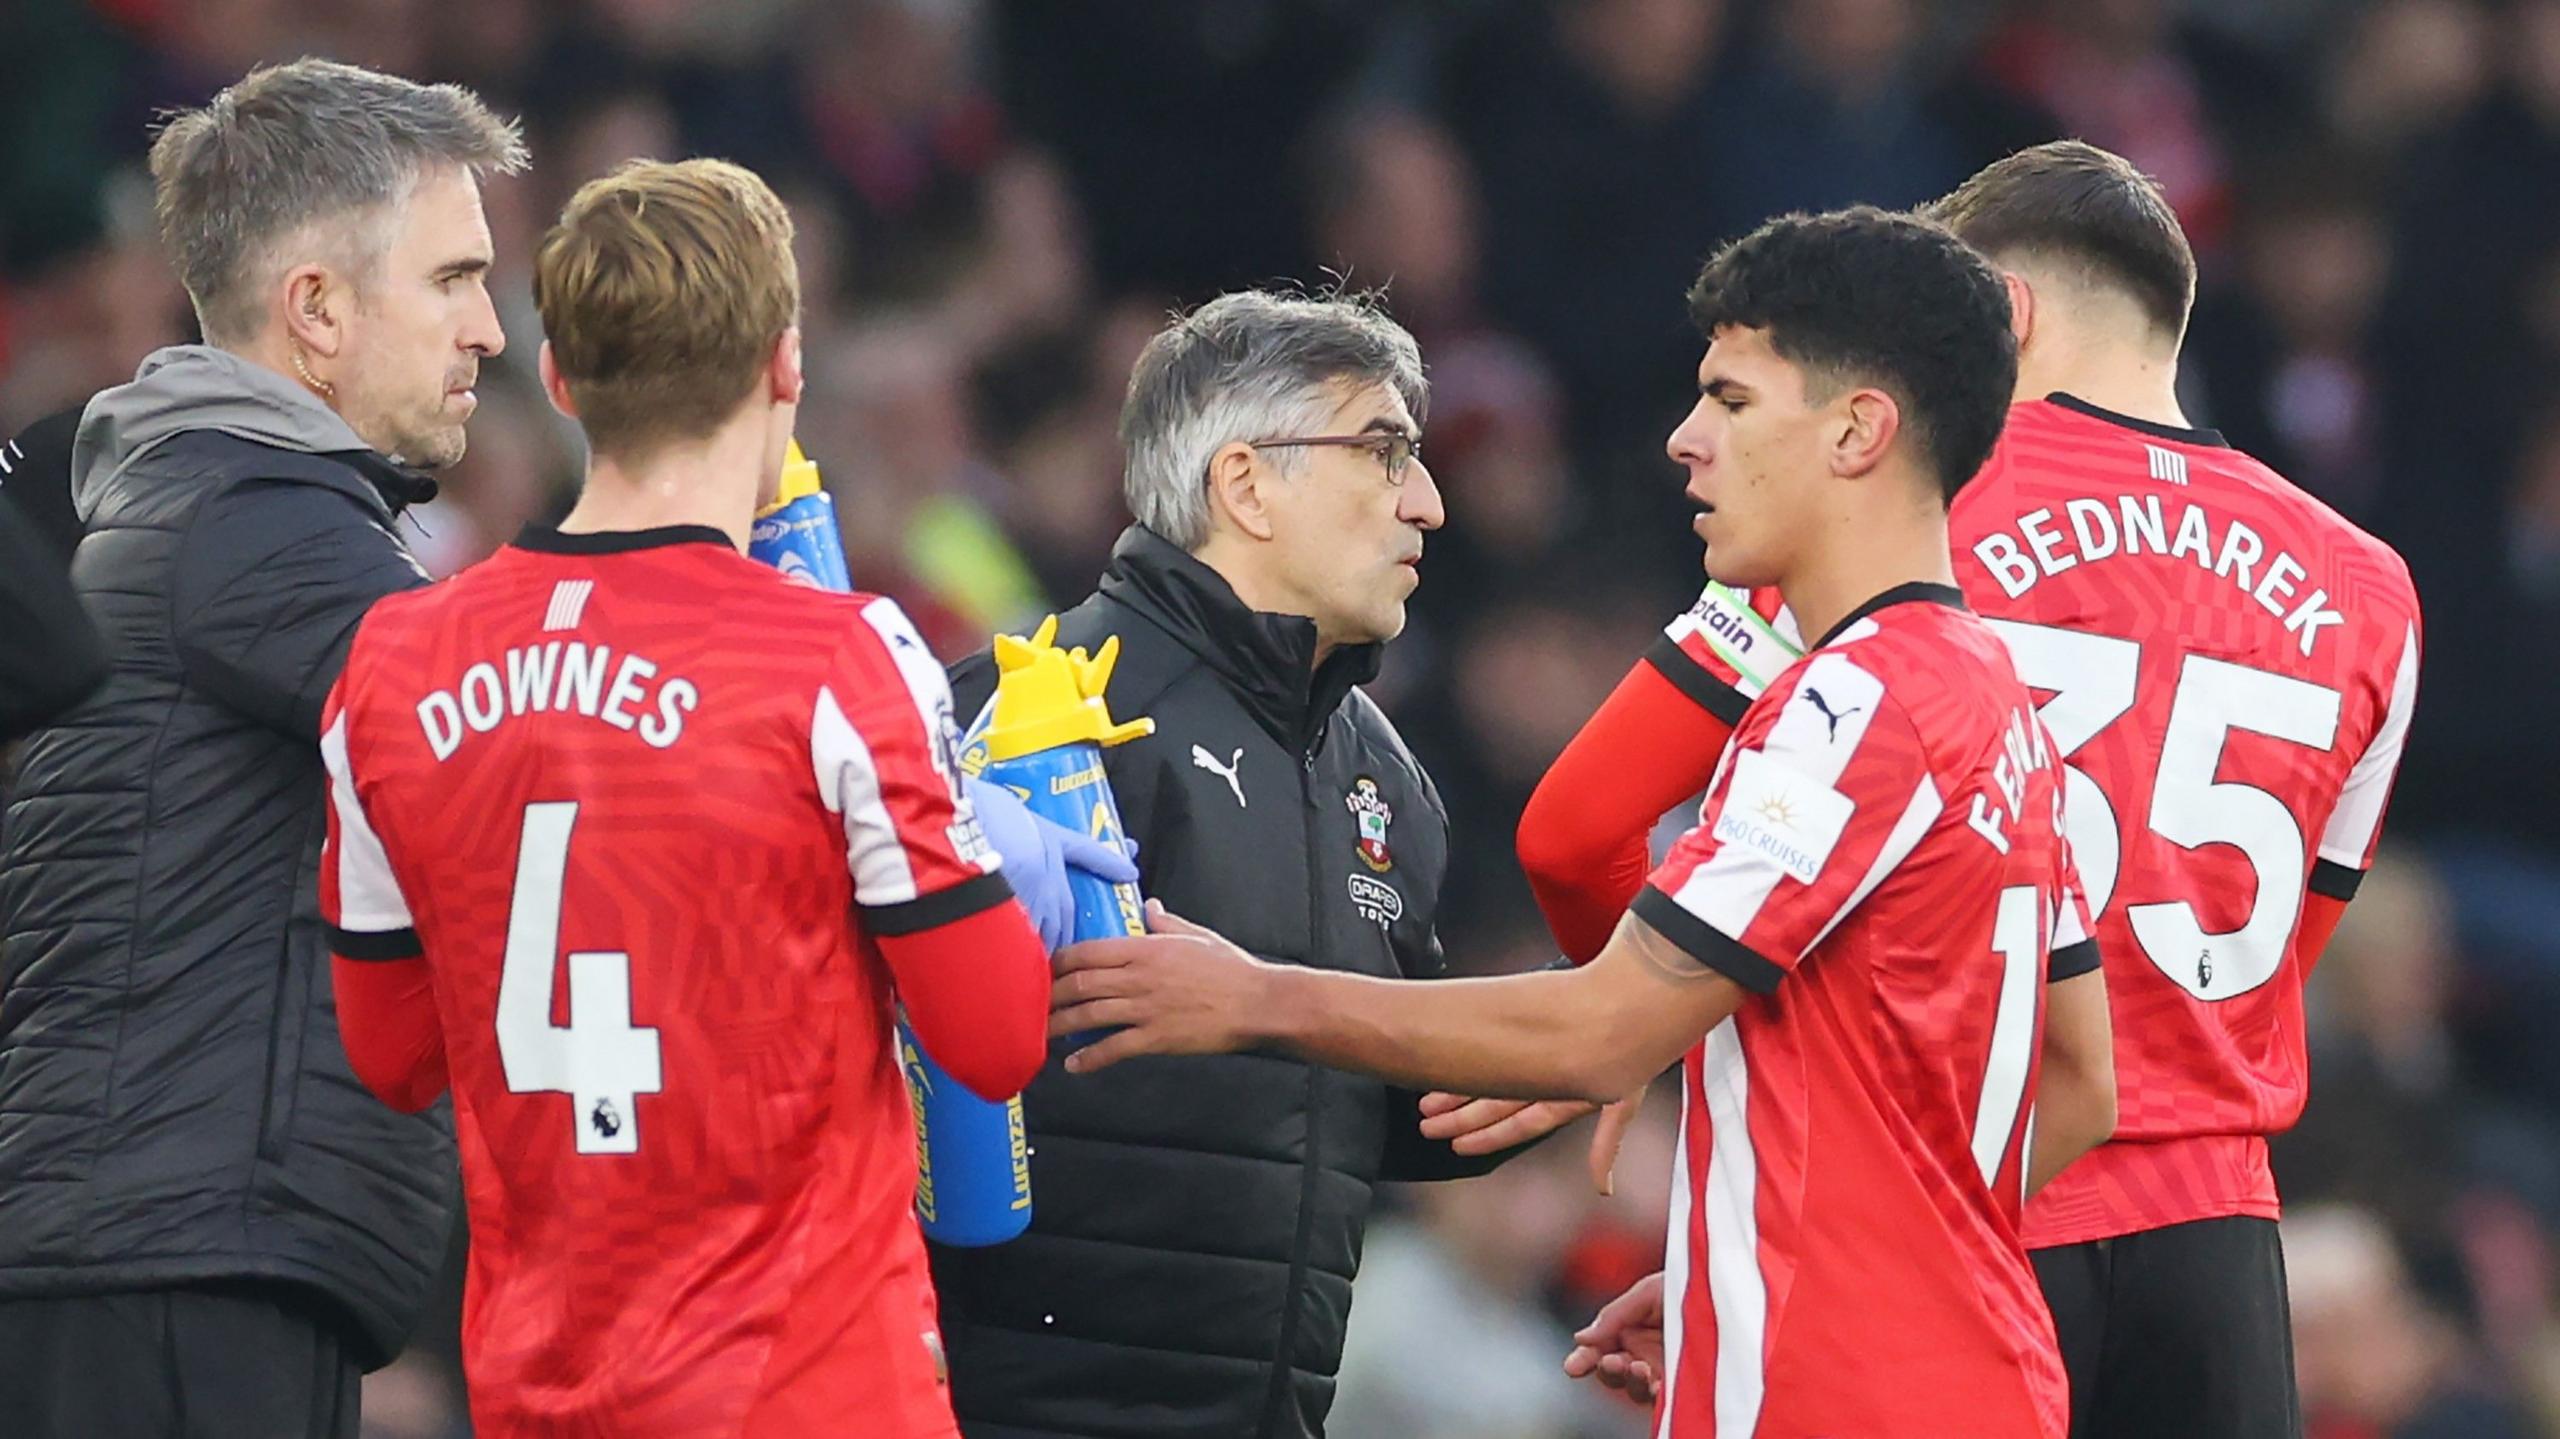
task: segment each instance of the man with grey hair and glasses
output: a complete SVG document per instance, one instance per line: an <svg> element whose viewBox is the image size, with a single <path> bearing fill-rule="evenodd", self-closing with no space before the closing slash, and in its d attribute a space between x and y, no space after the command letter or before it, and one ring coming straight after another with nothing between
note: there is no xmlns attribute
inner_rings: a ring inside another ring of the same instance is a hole
<svg viewBox="0 0 2560 1439"><path fill-rule="evenodd" d="M359 618L376 598L426 581L393 526L463 452L478 366L505 343L483 279L493 259L479 181L525 165L518 132L467 92L307 59L257 71L162 129L150 154L159 222L207 343L161 350L87 407L72 449L72 491L83 528L71 575L115 655L105 685L30 741L0 833L0 1411L12 1436L353 1436L360 1374L395 1355L425 1300L450 1229L456 1159L447 1118L396 1114L361 1089L339 1045L314 878L325 813L318 716Z"/></svg>
<svg viewBox="0 0 2560 1439"><path fill-rule="evenodd" d="M1058 643L1094 649L1115 636L1121 647L1105 700L1114 717L1152 717L1154 734L1102 752L1148 893L1275 961L1391 977L1429 977L1442 969L1434 923L1449 851L1446 815L1433 783L1359 685L1376 674L1384 645L1402 631L1428 534L1444 520L1439 488L1418 450L1428 391L1416 342L1368 298L1227 294L1170 323L1137 360L1121 418L1127 499L1137 521L1118 542L1096 594L1062 615ZM1052 1058L1024 1095L1035 1203L1029 1232L995 1248L935 1251L955 1410L969 1439L1210 1434L1268 1439L1321 1434L1333 1393L1362 1234L1376 1183L1480 1174L1511 1152L1469 1159L1421 1132L1420 1096L1343 1072L1263 1054L1135 1062L1093 1079L1069 1079ZM1530 1139L1584 1108L1485 1103L1436 1116L1435 1129ZM953 690L965 715L989 698L994 668L983 652L953 667Z"/></svg>

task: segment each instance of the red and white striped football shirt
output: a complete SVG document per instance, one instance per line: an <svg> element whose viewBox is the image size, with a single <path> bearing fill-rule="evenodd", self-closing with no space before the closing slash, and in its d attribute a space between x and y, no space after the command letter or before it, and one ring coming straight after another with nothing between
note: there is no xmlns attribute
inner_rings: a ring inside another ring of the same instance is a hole
<svg viewBox="0 0 2560 1439"><path fill-rule="evenodd" d="M718 530L685 527L628 534L528 536L448 582L387 599L363 621L323 720L332 803L321 896L335 951L354 960L427 955L450 1073L472 1233L463 1336L475 1424L487 1435L800 1435L851 1422L882 1436L952 1436L923 1249L912 1212L916 1139L892 1044L891 981L873 936L915 933L1007 902L1010 893L956 785L950 703L942 670L891 600L812 591L743 558Z"/></svg>
<svg viewBox="0 0 2560 1439"><path fill-rule="evenodd" d="M2108 975L2121 1117L2115 1139L2073 1165L2035 1198L2026 1232L2031 1248L2082 1242L2207 1218L2279 1213L2264 1139L2294 1122L2308 1093L2302 991L2312 959L2293 946L2306 891L2345 900L2371 861L2414 705L2421 637L2419 603L2403 562L2389 547L2208 431L2151 426L2060 395L2014 406L1992 460L1956 498L1950 524L1960 585L2008 644L2065 759L2068 833L2084 874ZM1777 673L1793 631L1773 590L1740 595L1711 585L1646 658L1706 710L1730 718Z"/></svg>
<svg viewBox="0 0 2560 1439"><path fill-rule="evenodd" d="M1666 1280L1668 1374L1657 1429L1662 1436L1961 1434L1982 1439L2051 1439L2064 1433L2067 1396L2050 1320L2020 1241L2028 1125L2047 982L2096 967L2058 822L2061 770L2002 644L1947 586L1908 585L1881 596L1774 680L1741 718L1698 821L1636 898L1634 912L1692 956L1754 992L1688 1056Z"/></svg>

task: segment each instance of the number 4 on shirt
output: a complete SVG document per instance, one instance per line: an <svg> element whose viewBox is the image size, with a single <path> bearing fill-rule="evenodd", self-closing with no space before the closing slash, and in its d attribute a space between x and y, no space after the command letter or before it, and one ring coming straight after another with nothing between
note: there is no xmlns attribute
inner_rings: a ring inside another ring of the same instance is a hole
<svg viewBox="0 0 2560 1439"><path fill-rule="evenodd" d="M657 1029L631 1024L631 963L627 952L579 952L568 955L568 1025L551 1023L563 889L570 840L579 808L577 802L537 802L525 810L496 1011L496 1039L506 1083L516 1093L562 1092L571 1095L575 1149L583 1154L631 1154L639 1147L635 1096L662 1090L661 1054Z"/></svg>

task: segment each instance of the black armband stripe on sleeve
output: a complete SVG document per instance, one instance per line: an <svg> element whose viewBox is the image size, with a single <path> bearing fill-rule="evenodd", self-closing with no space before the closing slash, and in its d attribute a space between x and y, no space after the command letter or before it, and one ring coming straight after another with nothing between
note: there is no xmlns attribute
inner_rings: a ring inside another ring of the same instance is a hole
<svg viewBox="0 0 2560 1439"><path fill-rule="evenodd" d="M1786 971L1745 944L1730 937L1679 905L1671 896L1649 884L1640 890L1630 910L1690 957L1756 994L1773 993Z"/></svg>
<svg viewBox="0 0 2560 1439"><path fill-rule="evenodd" d="M2310 892L2342 901L2352 901L2366 872L2355 868L2323 859L2315 862L2308 883Z"/></svg>
<svg viewBox="0 0 2560 1439"><path fill-rule="evenodd" d="M2048 962L2048 983L2061 982L2102 968L2102 956L2095 939L2089 939L2051 951Z"/></svg>
<svg viewBox="0 0 2560 1439"><path fill-rule="evenodd" d="M1005 903L1014 897L1010 884L1000 872L976 876L945 890L906 901L876 906L856 905L863 924L873 935L894 937L912 934L963 919Z"/></svg>
<svg viewBox="0 0 2560 1439"><path fill-rule="evenodd" d="M1643 660L1694 702L1729 726L1737 726L1752 702L1738 690L1707 672L1668 635L1660 635L1646 650Z"/></svg>
<svg viewBox="0 0 2560 1439"><path fill-rule="evenodd" d="M372 932L349 931L333 926L326 926L328 945L333 954L353 961L380 962L404 960L423 956L423 947L414 928Z"/></svg>

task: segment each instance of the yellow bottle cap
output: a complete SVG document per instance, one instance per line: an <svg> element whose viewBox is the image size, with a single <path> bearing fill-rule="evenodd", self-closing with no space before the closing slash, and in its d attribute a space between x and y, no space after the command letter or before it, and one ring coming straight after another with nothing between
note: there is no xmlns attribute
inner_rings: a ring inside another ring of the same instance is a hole
<svg viewBox="0 0 2560 1439"><path fill-rule="evenodd" d="M984 740L989 760L1005 760L1061 745L1084 742L1110 746L1154 733L1153 720L1144 718L1114 724L1103 697L1120 648L1117 635L1105 640L1098 653L1090 656L1081 648L1066 650L1054 644L1058 618L1051 614L1029 638L997 634L993 649L999 672L991 722Z"/></svg>
<svg viewBox="0 0 2560 1439"><path fill-rule="evenodd" d="M772 514L800 498L821 492L822 488L818 466L805 453L794 437L788 442L775 501L757 513L759 518Z"/></svg>

